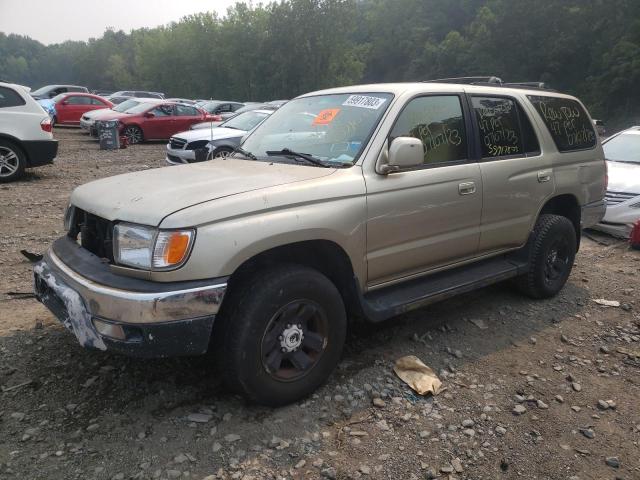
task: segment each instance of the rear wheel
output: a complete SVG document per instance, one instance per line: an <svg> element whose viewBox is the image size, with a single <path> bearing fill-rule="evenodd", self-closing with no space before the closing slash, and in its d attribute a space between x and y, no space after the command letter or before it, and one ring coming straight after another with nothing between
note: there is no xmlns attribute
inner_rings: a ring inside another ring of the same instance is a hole
<svg viewBox="0 0 640 480"><path fill-rule="evenodd" d="M135 144L143 142L143 134L142 130L138 127L134 125L126 126L123 131L123 135L127 138L128 144Z"/></svg>
<svg viewBox="0 0 640 480"><path fill-rule="evenodd" d="M288 265L255 274L226 298L218 321L222 322L224 332L219 352L227 384L246 393L253 400L266 405L275 406L287 404L304 398L324 383L339 361L346 335L346 312L341 296L334 284L320 272L304 266Z"/></svg>
<svg viewBox="0 0 640 480"><path fill-rule="evenodd" d="M23 175L26 165L26 157L23 151L14 144L4 140L0 140L0 183L13 181L19 178Z"/></svg>
<svg viewBox="0 0 640 480"><path fill-rule="evenodd" d="M575 257L577 244L575 229L570 220L563 216L544 214L539 217L530 240L529 271L518 279L518 286L522 292L533 298L548 298L557 294L564 286L571 272Z"/></svg>

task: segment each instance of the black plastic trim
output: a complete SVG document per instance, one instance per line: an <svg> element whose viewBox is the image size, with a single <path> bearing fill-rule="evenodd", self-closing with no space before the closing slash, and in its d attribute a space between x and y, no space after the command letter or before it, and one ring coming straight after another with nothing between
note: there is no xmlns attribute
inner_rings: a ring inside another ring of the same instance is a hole
<svg viewBox="0 0 640 480"><path fill-rule="evenodd" d="M103 336L100 336L107 347L107 351L122 354L127 356L145 358L162 358L180 356L192 356L205 354L208 349L215 315L192 319L162 323L146 324L130 324L106 320L98 318L102 322L121 325L127 334L128 340L122 341Z"/></svg>
<svg viewBox="0 0 640 480"><path fill-rule="evenodd" d="M52 163L57 154L58 148L58 140L41 140L39 141L22 141L20 144L27 156L27 167L34 167Z"/></svg>

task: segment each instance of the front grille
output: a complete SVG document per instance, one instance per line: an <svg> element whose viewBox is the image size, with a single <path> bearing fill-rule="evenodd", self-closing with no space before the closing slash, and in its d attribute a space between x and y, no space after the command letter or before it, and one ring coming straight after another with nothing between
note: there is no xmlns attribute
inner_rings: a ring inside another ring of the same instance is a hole
<svg viewBox="0 0 640 480"><path fill-rule="evenodd" d="M187 144L187 140L175 137L171 137L170 140L170 145L172 149L183 149L186 144Z"/></svg>
<svg viewBox="0 0 640 480"><path fill-rule="evenodd" d="M101 258L105 258L110 262L114 262L113 251L113 236L112 238L114 223L78 208L75 208L71 229L68 233L70 237L77 241L79 235L81 246L95 255Z"/></svg>
<svg viewBox="0 0 640 480"><path fill-rule="evenodd" d="M605 195L605 200L607 205L615 205L621 203L639 195L636 193L621 192L607 191Z"/></svg>

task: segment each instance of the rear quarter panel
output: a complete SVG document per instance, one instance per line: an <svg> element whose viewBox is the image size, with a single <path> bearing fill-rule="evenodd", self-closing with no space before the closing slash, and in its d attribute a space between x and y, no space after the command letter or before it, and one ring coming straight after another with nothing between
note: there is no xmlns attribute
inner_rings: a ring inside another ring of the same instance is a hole
<svg viewBox="0 0 640 480"><path fill-rule="evenodd" d="M576 101L580 104L586 113L589 122L593 129L596 143L593 148L563 152L559 151L542 117L526 97L524 102L530 117L535 123L540 137L541 147L545 155L549 156L552 165L555 185L555 191L554 196L565 194L573 195L581 206L603 200L606 189L606 169L603 149L587 109L579 100L572 96L543 92L539 93L535 92L536 96L560 97Z"/></svg>

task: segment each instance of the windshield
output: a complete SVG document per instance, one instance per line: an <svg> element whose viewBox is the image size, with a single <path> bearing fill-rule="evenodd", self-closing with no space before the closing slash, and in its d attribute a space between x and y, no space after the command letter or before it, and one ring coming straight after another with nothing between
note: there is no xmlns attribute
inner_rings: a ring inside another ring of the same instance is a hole
<svg viewBox="0 0 640 480"><path fill-rule="evenodd" d="M133 99L128 99L119 104L113 108L114 111L119 112L125 112L130 109L140 104L141 102L137 100Z"/></svg>
<svg viewBox="0 0 640 480"><path fill-rule="evenodd" d="M217 107L221 105L222 102L216 101L212 101L214 102L208 102L202 105L201 104L201 108L209 113L213 113L216 109Z"/></svg>
<svg viewBox="0 0 640 480"><path fill-rule="evenodd" d="M603 147L606 159L610 161L627 162L640 164L640 133L624 133L615 137L603 144Z"/></svg>
<svg viewBox="0 0 640 480"><path fill-rule="evenodd" d="M246 112L242 114L238 115L227 121L221 124L220 127L234 128L239 130L248 131L252 129L270 115L263 112L257 112L253 111L251 112Z"/></svg>
<svg viewBox="0 0 640 480"><path fill-rule="evenodd" d="M53 88L50 86L45 86L29 93L31 93L31 95L42 95L49 92Z"/></svg>
<svg viewBox="0 0 640 480"><path fill-rule="evenodd" d="M287 103L274 113L250 135L241 147L259 158L277 159L273 152L285 149L310 155L325 162L334 162L340 164L351 164L355 163L372 132L390 103L392 95L388 93L365 93L361 94L335 94L298 98Z"/></svg>
<svg viewBox="0 0 640 480"><path fill-rule="evenodd" d="M141 103L129 109L128 109L126 113L130 114L134 114L143 113L149 109L156 105L157 104L151 103Z"/></svg>

